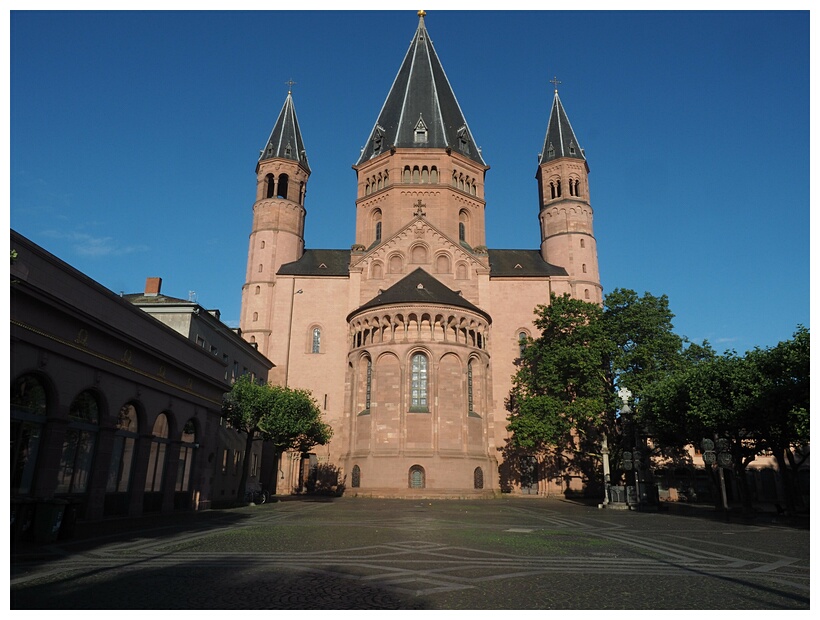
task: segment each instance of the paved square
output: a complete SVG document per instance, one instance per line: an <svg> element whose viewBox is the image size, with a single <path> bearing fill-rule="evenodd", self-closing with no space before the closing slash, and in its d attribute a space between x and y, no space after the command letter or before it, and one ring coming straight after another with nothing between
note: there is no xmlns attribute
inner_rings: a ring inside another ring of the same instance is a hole
<svg viewBox="0 0 820 620"><path fill-rule="evenodd" d="M11 609L698 609L810 609L809 573L809 529L768 516L751 520L718 518L711 510L690 510L687 514L610 511L558 499L512 498L477 500L395 500L341 498L330 500L290 500L243 508L106 523L78 531L77 538L42 547L23 546L11 555Z"/></svg>

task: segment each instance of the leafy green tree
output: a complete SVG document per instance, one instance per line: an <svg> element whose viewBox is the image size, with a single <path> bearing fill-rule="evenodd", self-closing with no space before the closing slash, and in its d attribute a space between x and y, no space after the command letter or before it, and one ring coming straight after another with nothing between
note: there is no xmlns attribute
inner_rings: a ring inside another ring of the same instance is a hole
<svg viewBox="0 0 820 620"><path fill-rule="evenodd" d="M309 391L256 382L248 375L243 375L233 385L230 392L223 395L222 413L232 427L246 434L246 444L237 496L240 501L244 499L249 467L249 456L254 441L259 439L272 442L277 458L283 451L292 449L307 453L314 445L324 445L331 439L332 427L322 422L320 409Z"/></svg>
<svg viewBox="0 0 820 620"><path fill-rule="evenodd" d="M787 510L795 511L796 470L808 456L809 430L809 333L805 328L799 327L792 340L780 343L774 348L756 349L743 356L728 352L721 356L705 357L653 383L644 392L641 410L645 420L653 427L655 439L663 444L681 447L700 444L701 439L719 437L728 439L733 462L732 469L738 483L745 509L751 510L751 495L747 483L746 468L761 453L771 451L778 463L786 491Z"/></svg>
<svg viewBox="0 0 820 620"><path fill-rule="evenodd" d="M613 449L610 454L611 470L616 473L623 447L633 444L637 412L625 420L621 415L616 390L623 387L638 396L653 382L686 364L686 355L703 356L710 350L707 344L697 346L688 354L685 340L673 332L672 315L666 296L656 297L646 292L641 298L632 290L616 289L605 297L603 307L567 296L552 296L550 304L537 306L535 324L541 332L539 337L530 341L523 352L507 403L510 437L508 449L542 453L554 449L569 451L582 458L600 459L602 434Z"/></svg>

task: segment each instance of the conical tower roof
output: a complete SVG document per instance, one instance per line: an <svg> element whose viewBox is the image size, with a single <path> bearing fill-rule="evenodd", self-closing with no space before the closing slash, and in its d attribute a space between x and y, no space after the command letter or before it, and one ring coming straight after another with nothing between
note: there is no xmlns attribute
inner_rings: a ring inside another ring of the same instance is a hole
<svg viewBox="0 0 820 620"><path fill-rule="evenodd" d="M424 22L424 12L420 10L418 27L411 41L409 48L359 159L357 165L393 147L402 148L450 148L481 164L485 165L428 34Z"/></svg>
<svg viewBox="0 0 820 620"><path fill-rule="evenodd" d="M544 145L539 160L539 165L560 158L568 157L580 159L585 161L585 155L578 142L558 94L556 86Z"/></svg>
<svg viewBox="0 0 820 620"><path fill-rule="evenodd" d="M310 172L305 148L298 122L291 92L290 90L264 149L260 153L259 161L276 158L287 159L298 162L305 169Z"/></svg>

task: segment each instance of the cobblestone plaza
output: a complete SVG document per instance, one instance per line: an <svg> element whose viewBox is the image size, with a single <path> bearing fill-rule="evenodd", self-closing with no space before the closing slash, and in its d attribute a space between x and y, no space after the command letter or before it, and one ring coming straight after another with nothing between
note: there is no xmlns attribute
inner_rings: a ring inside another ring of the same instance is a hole
<svg viewBox="0 0 820 620"><path fill-rule="evenodd" d="M293 499L257 506L109 522L93 526L79 524L74 538L40 546L23 543L11 552L11 609L489 609L810 609L809 522L796 523L762 512L753 519L720 516L706 507L648 513L608 510L558 499L512 498L477 500L387 500L344 497L324 500Z"/></svg>

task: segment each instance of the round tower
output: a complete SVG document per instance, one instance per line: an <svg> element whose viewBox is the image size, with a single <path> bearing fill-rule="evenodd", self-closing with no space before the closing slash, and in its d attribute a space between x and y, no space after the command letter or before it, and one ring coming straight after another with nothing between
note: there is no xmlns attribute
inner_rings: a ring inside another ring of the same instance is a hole
<svg viewBox="0 0 820 620"><path fill-rule="evenodd" d="M541 255L546 262L565 268L568 274L573 297L595 303L602 303L602 290L598 268L597 245L593 230L593 212L590 202L588 176L589 170L583 149L579 145L558 95L557 80L552 80L556 87L543 150L539 157L539 165L537 173L540 211L539 218L541 233Z"/></svg>
<svg viewBox="0 0 820 620"><path fill-rule="evenodd" d="M253 206L253 221L250 235L246 279L243 289L240 327L246 340L256 344L263 354L268 354L272 320L273 294L277 272L283 264L298 260L304 253L305 194L310 170L290 91L264 149L260 153L256 171L257 178L256 199Z"/></svg>

